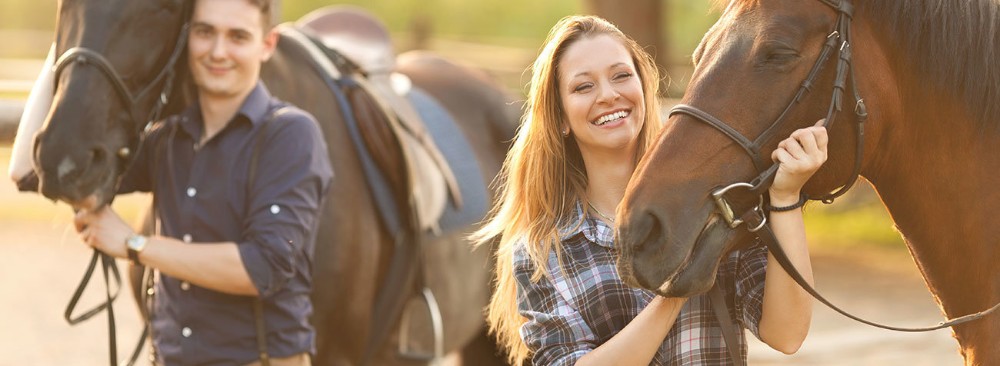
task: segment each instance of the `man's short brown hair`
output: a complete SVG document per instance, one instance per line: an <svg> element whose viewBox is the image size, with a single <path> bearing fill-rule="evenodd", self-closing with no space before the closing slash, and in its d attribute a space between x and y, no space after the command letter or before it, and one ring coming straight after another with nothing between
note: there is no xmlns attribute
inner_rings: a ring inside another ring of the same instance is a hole
<svg viewBox="0 0 1000 366"><path fill-rule="evenodd" d="M255 6L259 8L261 12L262 25L265 32L271 29L272 23L272 0L248 0L248 2Z"/></svg>

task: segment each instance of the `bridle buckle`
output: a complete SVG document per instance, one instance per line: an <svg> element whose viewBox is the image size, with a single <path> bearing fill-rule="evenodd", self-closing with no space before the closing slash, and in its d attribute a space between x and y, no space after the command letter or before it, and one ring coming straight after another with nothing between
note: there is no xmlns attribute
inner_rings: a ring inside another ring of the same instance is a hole
<svg viewBox="0 0 1000 366"><path fill-rule="evenodd" d="M740 182L734 183L714 191L711 194L716 206L724 219L730 228L734 229L744 223L743 217L737 217L729 203L724 196L729 191L735 188L744 188L751 190L755 187L751 183ZM763 204L763 196L758 195L758 203L751 209L760 216L760 222L756 227L747 229L751 232L755 232L761 229L766 223L766 216L763 212L762 208Z"/></svg>

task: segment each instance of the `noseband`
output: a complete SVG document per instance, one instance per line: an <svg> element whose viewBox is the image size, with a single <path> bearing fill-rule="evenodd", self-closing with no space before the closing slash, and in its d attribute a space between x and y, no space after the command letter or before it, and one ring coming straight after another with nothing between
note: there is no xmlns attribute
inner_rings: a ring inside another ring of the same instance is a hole
<svg viewBox="0 0 1000 366"><path fill-rule="evenodd" d="M803 289L819 301L841 314L859 322L884 329L909 332L923 332L949 327L982 318L1000 308L1000 303L984 311L952 319L930 327L908 328L889 326L862 319L839 308L828 301L809 285L791 263L766 222L767 210L764 206L764 194L772 182L779 166L760 151L764 144L772 140L792 108L797 105L814 86L814 82L825 65L834 49L838 50L832 96L824 124L829 129L835 121L838 113L842 111L844 94L847 87L848 77L855 104L854 110L856 129L856 153L853 171L845 184L835 191L818 197L813 197L803 194L798 203L788 208L797 208L807 200L812 199L830 203L851 188L860 174L864 140L864 124L868 116L867 108L858 91L851 65L851 24L854 7L849 0L818 0L834 9L839 14L835 28L829 35L815 63L793 98L777 118L762 134L752 141L719 119L704 111L693 106L681 104L671 109L670 116L677 114L687 115L716 129L731 139L750 156L759 175L748 182L738 182L713 190L711 194L720 214L733 230L746 222L749 231L758 235L781 266ZM750 206L742 205L743 210L734 210L732 202L751 202Z"/></svg>

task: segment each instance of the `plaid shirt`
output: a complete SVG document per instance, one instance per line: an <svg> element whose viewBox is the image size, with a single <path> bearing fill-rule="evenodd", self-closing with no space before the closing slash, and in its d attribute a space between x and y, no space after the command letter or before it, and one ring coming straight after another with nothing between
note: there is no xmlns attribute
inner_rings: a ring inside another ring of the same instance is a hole
<svg viewBox="0 0 1000 366"><path fill-rule="evenodd" d="M534 282L530 279L536 268L528 256L523 242L515 248L514 273L517 282L519 313L528 320L520 329L521 337L532 352L534 365L572 365L585 354L607 341L621 330L646 307L656 294L646 290L628 287L620 278L615 267L616 253L613 243L613 228L593 217L585 217L581 206L577 205L578 226L563 233L562 244L564 266L560 268L554 250L548 257L547 270L550 275ZM732 365L719 324L706 294L688 298L650 365ZM759 338L758 327L761 316L767 251L759 243L749 248L731 253L720 266L717 280L723 287L732 319ZM739 347L745 360L747 350L744 335L739 333Z"/></svg>

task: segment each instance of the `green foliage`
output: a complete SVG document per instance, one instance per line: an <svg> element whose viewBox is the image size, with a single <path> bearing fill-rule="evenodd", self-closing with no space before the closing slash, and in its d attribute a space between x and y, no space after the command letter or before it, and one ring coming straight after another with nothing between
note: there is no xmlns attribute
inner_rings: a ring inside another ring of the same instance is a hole
<svg viewBox="0 0 1000 366"><path fill-rule="evenodd" d="M329 5L353 5L367 9L384 21L394 34L409 33L420 21L430 24L431 32L437 37L537 49L553 24L563 16L583 12L583 0L501 0L487 1L441 0L282 0L282 16L284 20L294 20L317 8ZM669 35L671 63L684 65L689 63L690 54L706 29L715 21L716 16L709 13L708 1L666 0L668 5L664 7L667 18L665 33ZM55 25L57 1L53 0L1 0L0 5L0 30L22 30L51 31ZM38 49L30 44L39 43L37 36L25 41L4 32L6 45L0 45L0 57L37 57Z"/></svg>
<svg viewBox="0 0 1000 366"><path fill-rule="evenodd" d="M671 58L670 62L674 64L687 65L691 63L692 52L701 40L704 34L718 18L718 12L711 12L709 1L697 1L675 0L669 2L666 24Z"/></svg>
<svg viewBox="0 0 1000 366"><path fill-rule="evenodd" d="M451 38L476 39L507 38L520 38L543 39L551 25L563 16L581 11L579 0L555 0L547 1L525 0L481 1L455 0L339 0L335 1L321 0L285 0L283 6L283 17L287 20L296 19L314 9L327 5L346 4L364 7L382 19L393 32L408 32L419 18L431 22L434 34Z"/></svg>
<svg viewBox="0 0 1000 366"><path fill-rule="evenodd" d="M818 203L814 203L807 206L804 216L807 233L810 243L831 248L849 248L859 246L875 246L883 248L905 250L905 245L899 233L895 230L893 222L884 207L876 200L846 209L839 209L835 206L831 207L825 207Z"/></svg>

